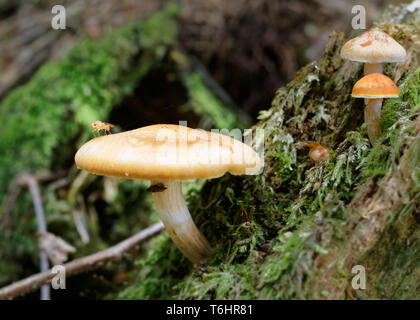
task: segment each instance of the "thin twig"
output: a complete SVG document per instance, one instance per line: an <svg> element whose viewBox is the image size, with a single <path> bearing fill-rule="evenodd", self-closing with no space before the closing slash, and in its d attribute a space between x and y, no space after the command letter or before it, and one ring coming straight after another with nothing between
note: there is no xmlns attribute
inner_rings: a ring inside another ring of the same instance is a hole
<svg viewBox="0 0 420 320"><path fill-rule="evenodd" d="M32 198L33 203L36 216L38 233L43 234L47 233L47 228L45 216L39 186L37 179L33 176L29 174L24 174L20 177L21 179L21 183L27 185ZM40 249L40 267L41 273L49 270L49 263L47 253ZM51 298L49 285L43 285L41 288L41 300L50 300Z"/></svg>
<svg viewBox="0 0 420 320"><path fill-rule="evenodd" d="M19 195L22 187L27 186L31 195L36 215L38 233L43 234L47 232L47 226L38 182L47 181L56 177L57 177L57 173L51 174L43 174L31 175L27 173L21 173L16 176L11 185L8 196L6 198L3 209L3 223L0 224L0 229L6 226L11 211ZM47 271L49 268L49 263L47 253L40 249L40 269L41 273ZM50 300L50 288L47 284L41 287L41 300Z"/></svg>
<svg viewBox="0 0 420 320"><path fill-rule="evenodd" d="M127 239L109 248L91 255L74 260L63 265L66 272L66 277L91 268L97 267L102 263L115 259L120 259L123 253L143 241L161 232L164 228L163 223L159 222L155 224ZM0 289L0 299L10 299L36 289L42 285L51 281L51 280L56 274L50 270L36 274L7 286Z"/></svg>

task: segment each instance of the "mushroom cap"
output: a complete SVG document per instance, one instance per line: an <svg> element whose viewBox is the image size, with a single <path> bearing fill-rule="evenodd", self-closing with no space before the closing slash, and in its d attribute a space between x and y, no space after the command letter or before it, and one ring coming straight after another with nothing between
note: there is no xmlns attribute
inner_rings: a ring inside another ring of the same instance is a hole
<svg viewBox="0 0 420 320"><path fill-rule="evenodd" d="M228 172L235 175L246 174L258 174L263 162L253 149L245 144L228 136L212 132L175 125L157 124L125 132L98 137L87 142L78 150L75 156L76 165L80 168L94 174L121 177L132 179L167 180L181 180L197 178L213 178L221 176Z"/></svg>
<svg viewBox="0 0 420 320"><path fill-rule="evenodd" d="M341 50L341 57L348 60L366 63L392 63L405 61L406 57L406 51L401 45L385 32L377 30L371 30L363 33L357 37L352 39L345 43Z"/></svg>
<svg viewBox="0 0 420 320"><path fill-rule="evenodd" d="M328 148L320 145L320 146L315 147L310 149L309 156L310 158L316 162L324 161L330 158L330 155L328 151Z"/></svg>
<svg viewBox="0 0 420 320"><path fill-rule="evenodd" d="M373 73L365 76L355 83L352 92L352 97L359 98L369 98L373 99L378 98L389 98L398 97L399 93L398 88L391 78L379 73Z"/></svg>

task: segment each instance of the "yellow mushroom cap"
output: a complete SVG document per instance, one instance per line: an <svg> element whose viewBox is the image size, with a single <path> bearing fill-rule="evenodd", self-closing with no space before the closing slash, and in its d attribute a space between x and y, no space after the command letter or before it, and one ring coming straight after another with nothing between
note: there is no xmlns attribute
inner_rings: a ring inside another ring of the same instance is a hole
<svg viewBox="0 0 420 320"><path fill-rule="evenodd" d="M181 180L197 178L213 178L221 176L228 172L235 175L246 174L256 174L260 171L262 164L260 157L252 148L241 142L224 135L212 132L175 125L157 124L125 132L103 136L90 140L79 149L75 156L76 165L80 168L94 174L121 177L132 179L165 180Z"/></svg>
<svg viewBox="0 0 420 320"><path fill-rule="evenodd" d="M398 97L399 93L398 88L394 82L388 77L382 74L378 73L373 73L365 76L355 83L352 92L352 97L359 98L369 98L373 99L378 98L389 98Z"/></svg>
<svg viewBox="0 0 420 320"><path fill-rule="evenodd" d="M377 30L371 30L363 33L357 37L346 42L341 51L341 57L348 60L366 63L392 63L405 61L406 57L406 51L401 45L385 32Z"/></svg>

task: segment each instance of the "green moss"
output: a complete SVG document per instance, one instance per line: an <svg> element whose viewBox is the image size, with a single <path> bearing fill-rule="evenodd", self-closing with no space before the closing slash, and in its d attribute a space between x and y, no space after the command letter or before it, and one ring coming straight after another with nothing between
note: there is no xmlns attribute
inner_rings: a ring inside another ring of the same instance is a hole
<svg viewBox="0 0 420 320"><path fill-rule="evenodd" d="M226 108L222 102L216 97L204 83L199 73L194 73L194 72L185 76L185 83L191 98L191 102L192 108L196 114L199 114L203 116L203 121L206 122L206 117L210 117L210 122L217 128L233 129L238 125L237 117L234 112Z"/></svg>
<svg viewBox="0 0 420 320"><path fill-rule="evenodd" d="M151 244L153 248L149 253L146 258L137 262L140 273L136 276L136 280L142 285L133 285L120 292L118 296L119 299L168 299L172 297L174 293L173 288L174 284L180 279L185 276L188 270L188 263L185 258L181 254L177 248L172 245L172 241L166 233L153 240Z"/></svg>
<svg viewBox="0 0 420 320"><path fill-rule="evenodd" d="M386 174L387 170L389 169L390 159L390 147L385 145L376 145L369 154L363 167L363 173L366 177L370 177L374 178L381 177Z"/></svg>
<svg viewBox="0 0 420 320"><path fill-rule="evenodd" d="M197 278L188 278L175 287L179 292L177 298L182 299L207 299L211 298L220 300L228 297L231 299L254 299L255 297L253 286L252 275L252 266L243 264L245 265L227 265L220 268L221 271L216 271L209 273L205 273ZM194 295L190 295L193 291Z"/></svg>
<svg viewBox="0 0 420 320"><path fill-rule="evenodd" d="M389 99L385 101L382 111L381 119L382 131L384 133L396 123L400 118L404 117L420 108L420 67L418 69L398 84L399 86L399 98Z"/></svg>
<svg viewBox="0 0 420 320"><path fill-rule="evenodd" d="M176 39L176 18L177 9L168 5L164 10L153 15L149 18L115 31L98 41L92 40L85 40L71 50L62 60L44 65L26 85L13 91L3 102L0 108L0 118L7 119L0 128L0 203L12 177L21 170L36 171L50 168L55 160L54 166L58 166L72 156L74 150L65 150L59 157L56 153L60 146L68 144L82 130L88 133L90 123L98 119L106 119L109 112L124 96L130 94L138 80L160 61Z"/></svg>

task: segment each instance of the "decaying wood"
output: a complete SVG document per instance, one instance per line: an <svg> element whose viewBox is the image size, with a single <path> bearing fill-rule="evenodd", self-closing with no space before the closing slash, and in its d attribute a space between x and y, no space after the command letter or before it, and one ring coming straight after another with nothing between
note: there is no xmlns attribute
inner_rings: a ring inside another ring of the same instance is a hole
<svg viewBox="0 0 420 320"><path fill-rule="evenodd" d="M349 284L348 279L342 277L337 270L351 270L353 266L358 265L361 259L377 242L388 225L401 210L401 206L409 202L410 187L413 188L411 178L412 170L411 166L413 154L420 153L420 139L411 138L412 145L404 153L397 168L381 180L379 185L370 178L360 189L349 205L350 210L347 217L342 236L347 240L338 244L321 243L321 245L331 249L328 254L318 256L315 262L316 267L323 271L322 276L317 277L317 288L321 291L328 293L325 298L336 299L346 299L346 288Z"/></svg>

